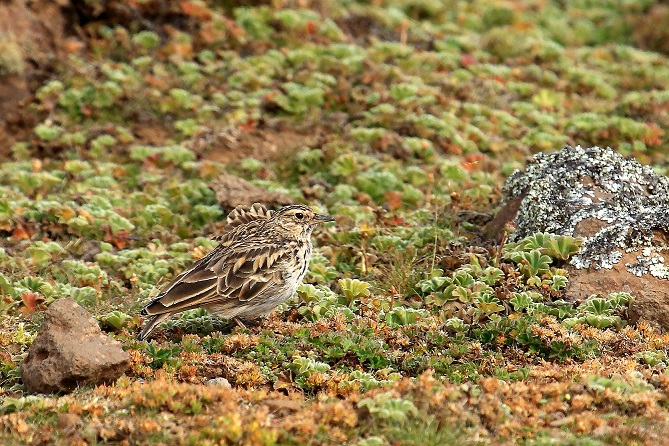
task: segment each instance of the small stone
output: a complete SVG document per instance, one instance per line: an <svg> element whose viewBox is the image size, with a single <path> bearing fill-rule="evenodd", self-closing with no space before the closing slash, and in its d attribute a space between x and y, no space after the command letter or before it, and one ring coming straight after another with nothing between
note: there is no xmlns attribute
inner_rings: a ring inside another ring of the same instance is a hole
<svg viewBox="0 0 669 446"><path fill-rule="evenodd" d="M32 393L70 392L82 385L113 382L125 372L129 365L130 359L128 354L122 350L120 343L101 332L97 322L83 308L70 298L59 298L46 311L44 321L22 365L22 377L27 390Z"/></svg>
<svg viewBox="0 0 669 446"><path fill-rule="evenodd" d="M57 427L59 432L62 434L68 435L74 432L82 426L82 419L78 415L69 413L62 413L58 415L58 422Z"/></svg>
<svg viewBox="0 0 669 446"><path fill-rule="evenodd" d="M221 386L225 387L230 388L231 386L229 382L226 378L221 377L217 377L206 381L205 385L210 386Z"/></svg>

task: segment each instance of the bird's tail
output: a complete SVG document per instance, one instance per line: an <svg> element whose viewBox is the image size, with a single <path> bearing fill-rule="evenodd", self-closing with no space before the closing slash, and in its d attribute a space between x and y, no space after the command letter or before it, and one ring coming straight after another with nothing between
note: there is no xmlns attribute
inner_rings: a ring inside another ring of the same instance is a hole
<svg viewBox="0 0 669 446"><path fill-rule="evenodd" d="M170 317L170 313L164 313L162 314L158 314L154 315L149 319L144 327L138 335L137 338L140 342L146 339L158 324L159 324Z"/></svg>

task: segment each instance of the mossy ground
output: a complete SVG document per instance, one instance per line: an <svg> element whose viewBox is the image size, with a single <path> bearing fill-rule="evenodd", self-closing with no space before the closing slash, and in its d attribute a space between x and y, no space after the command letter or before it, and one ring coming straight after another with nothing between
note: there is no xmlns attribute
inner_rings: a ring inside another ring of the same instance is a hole
<svg viewBox="0 0 669 446"><path fill-rule="evenodd" d="M63 56L23 110L36 123L0 167L0 318L0 441L4 444L417 444L663 444L669 431L669 377L665 374L669 337L644 324L625 326L627 294L596 296L576 306L560 301L569 277L564 268L579 241L542 234L502 247L480 241L479 234L498 201L504 178L534 153L572 144L610 146L665 173L669 98L669 58L643 49L645 18L657 15L653 2L499 1L258 2L249 8L229 2L188 0L167 5L152 1L129 4L138 13L118 24L96 11L107 3L85 2L75 34L62 46ZM151 342L135 341L139 308L168 280L215 245L207 238L221 228L226 214L207 185L222 172L230 172L336 216L338 223L317 231L311 269L297 296L257 326L233 327L198 310L184 314L162 327ZM24 396L18 367L38 329L42 311L54 299L71 296L93 313L132 356L131 370L114 385L80 389L67 396ZM270 140L287 142L258 155L254 142ZM204 385L215 377L226 377L232 389Z"/></svg>

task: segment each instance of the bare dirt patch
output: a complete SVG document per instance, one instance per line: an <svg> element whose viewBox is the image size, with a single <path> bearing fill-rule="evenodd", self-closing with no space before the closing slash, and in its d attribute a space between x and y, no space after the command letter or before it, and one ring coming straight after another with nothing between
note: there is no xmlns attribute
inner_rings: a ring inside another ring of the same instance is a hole
<svg viewBox="0 0 669 446"><path fill-rule="evenodd" d="M171 136L160 120L152 116L148 116L148 114L139 114L136 118L137 125L134 126L133 131L138 140L145 144L158 146L163 145Z"/></svg>
<svg viewBox="0 0 669 446"><path fill-rule="evenodd" d="M16 47L26 64L23 70L14 70L20 73L24 72L29 77L31 70L52 62L57 55L65 37L64 31L66 22L61 12L58 2L38 1L29 2L22 0L13 1L0 3L0 33L10 39Z"/></svg>
<svg viewBox="0 0 669 446"><path fill-rule="evenodd" d="M233 127L201 133L183 143L205 160L225 163L229 163L246 158L252 158L263 161L278 159L285 156L287 157L302 149L320 145L322 130L316 129L311 132L293 130L286 125L281 125L270 128L256 128L248 130ZM230 174L223 174L210 184L221 206L229 210L239 205L248 205L256 202L264 204L270 208L296 203L293 198L284 194L267 190L256 186L246 180Z"/></svg>
<svg viewBox="0 0 669 446"><path fill-rule="evenodd" d="M290 196L276 192L269 191L255 186L249 182L233 175L225 174L218 177L210 186L215 191L217 199L222 206L227 209L231 209L239 205L251 204L257 202L273 207L277 205L295 204L295 200Z"/></svg>
<svg viewBox="0 0 669 446"><path fill-rule="evenodd" d="M633 36L636 42L637 46L645 50L655 51L665 54L669 54L669 43L667 29L663 26L656 26L660 23L665 23L669 17L669 5L659 3L653 6L644 14L636 18L632 19L633 31Z"/></svg>
<svg viewBox="0 0 669 446"><path fill-rule="evenodd" d="M377 38L386 41L400 41L400 33L385 27L376 19L367 15L354 14L344 18L339 18L335 20L336 24L354 41L358 43L364 43L369 41L373 38Z"/></svg>
<svg viewBox="0 0 669 446"><path fill-rule="evenodd" d="M285 155L289 155L304 147L313 147L318 143L320 131L316 130L310 133L297 131L289 129L273 129L267 128L244 131L237 128L227 128L219 131L213 130L196 136L185 144L206 160L225 163L249 157L261 160L275 159Z"/></svg>
<svg viewBox="0 0 669 446"><path fill-rule="evenodd" d="M54 62L58 59L59 49L65 41L65 20L61 13L59 2L14 0L0 3L0 156L4 158L9 155L9 148L17 141L22 139L28 134L34 123L23 111L23 105L30 99L31 95L51 73Z"/></svg>

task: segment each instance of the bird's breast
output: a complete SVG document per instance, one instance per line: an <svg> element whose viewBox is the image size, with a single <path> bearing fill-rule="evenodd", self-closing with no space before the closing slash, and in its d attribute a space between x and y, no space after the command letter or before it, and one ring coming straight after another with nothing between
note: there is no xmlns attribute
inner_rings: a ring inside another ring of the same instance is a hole
<svg viewBox="0 0 669 446"><path fill-rule="evenodd" d="M298 251L295 257L295 261L296 263L295 267L296 275L296 279L298 282L302 280L306 273L308 269L312 253L312 247L311 243L307 243L298 246Z"/></svg>

